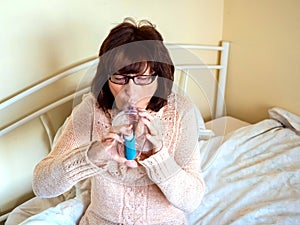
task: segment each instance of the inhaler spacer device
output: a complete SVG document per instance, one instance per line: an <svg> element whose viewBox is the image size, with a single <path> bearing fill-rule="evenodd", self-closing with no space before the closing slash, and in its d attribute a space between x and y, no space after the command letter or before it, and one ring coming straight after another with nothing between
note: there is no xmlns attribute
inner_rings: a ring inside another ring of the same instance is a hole
<svg viewBox="0 0 300 225"><path fill-rule="evenodd" d="M120 125L128 125L128 124L132 125L132 131L131 133L127 135L123 135L124 141L125 158L129 160L134 160L139 154L136 148L136 136L135 132L138 122L138 112L135 106L129 105L124 110L117 114L112 123L117 126Z"/></svg>
<svg viewBox="0 0 300 225"><path fill-rule="evenodd" d="M132 160L136 158L137 154L136 143L135 132L138 121L138 114L137 109L133 106L129 106L124 112L128 119L129 125L130 123L133 127L132 128L132 133L128 135L124 135L125 147L125 158L129 160Z"/></svg>

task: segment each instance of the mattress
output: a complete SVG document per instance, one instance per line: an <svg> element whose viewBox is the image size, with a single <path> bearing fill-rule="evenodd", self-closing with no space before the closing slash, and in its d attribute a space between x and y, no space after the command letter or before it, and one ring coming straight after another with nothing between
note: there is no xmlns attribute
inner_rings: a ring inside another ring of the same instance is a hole
<svg viewBox="0 0 300 225"><path fill-rule="evenodd" d="M214 132L215 136L223 136L233 131L245 126L249 125L249 123L233 117L229 116L225 116L206 122L205 124L207 129L211 130Z"/></svg>

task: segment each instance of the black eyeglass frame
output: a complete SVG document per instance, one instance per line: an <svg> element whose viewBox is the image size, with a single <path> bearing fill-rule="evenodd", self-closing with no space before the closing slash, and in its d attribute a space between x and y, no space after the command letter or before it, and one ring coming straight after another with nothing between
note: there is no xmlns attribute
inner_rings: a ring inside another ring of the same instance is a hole
<svg viewBox="0 0 300 225"><path fill-rule="evenodd" d="M132 79L134 83L135 84L141 86L149 85L149 84L153 83L158 75L157 73L154 73L150 75L142 75L130 76L126 74L114 74L110 76L109 75L109 79L112 83L120 85L124 85L128 84L129 80ZM151 77L150 81L149 83L141 84L136 82L135 78L137 78L138 77ZM123 76L124 79L125 77L125 81L122 83L116 82L111 79L113 75Z"/></svg>

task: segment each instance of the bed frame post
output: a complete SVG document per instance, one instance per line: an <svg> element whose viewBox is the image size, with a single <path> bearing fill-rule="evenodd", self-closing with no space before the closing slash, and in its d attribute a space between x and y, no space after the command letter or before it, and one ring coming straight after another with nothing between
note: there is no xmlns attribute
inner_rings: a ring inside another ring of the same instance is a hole
<svg viewBox="0 0 300 225"><path fill-rule="evenodd" d="M221 68L219 72L217 91L216 107L215 112L215 118L218 118L222 116L225 116L226 112L225 103L225 92L227 75L227 71L229 52L229 45L230 45L228 41L222 41L222 46L221 57L220 62Z"/></svg>

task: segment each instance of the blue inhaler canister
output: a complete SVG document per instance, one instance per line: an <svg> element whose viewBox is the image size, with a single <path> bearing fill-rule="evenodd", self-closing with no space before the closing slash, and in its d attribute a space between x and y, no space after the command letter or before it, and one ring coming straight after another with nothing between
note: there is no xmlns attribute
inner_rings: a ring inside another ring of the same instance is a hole
<svg viewBox="0 0 300 225"><path fill-rule="evenodd" d="M129 160L134 160L136 156L137 152L136 153L136 148L135 135L133 131L130 135L128 135L124 136L125 148L125 158Z"/></svg>

